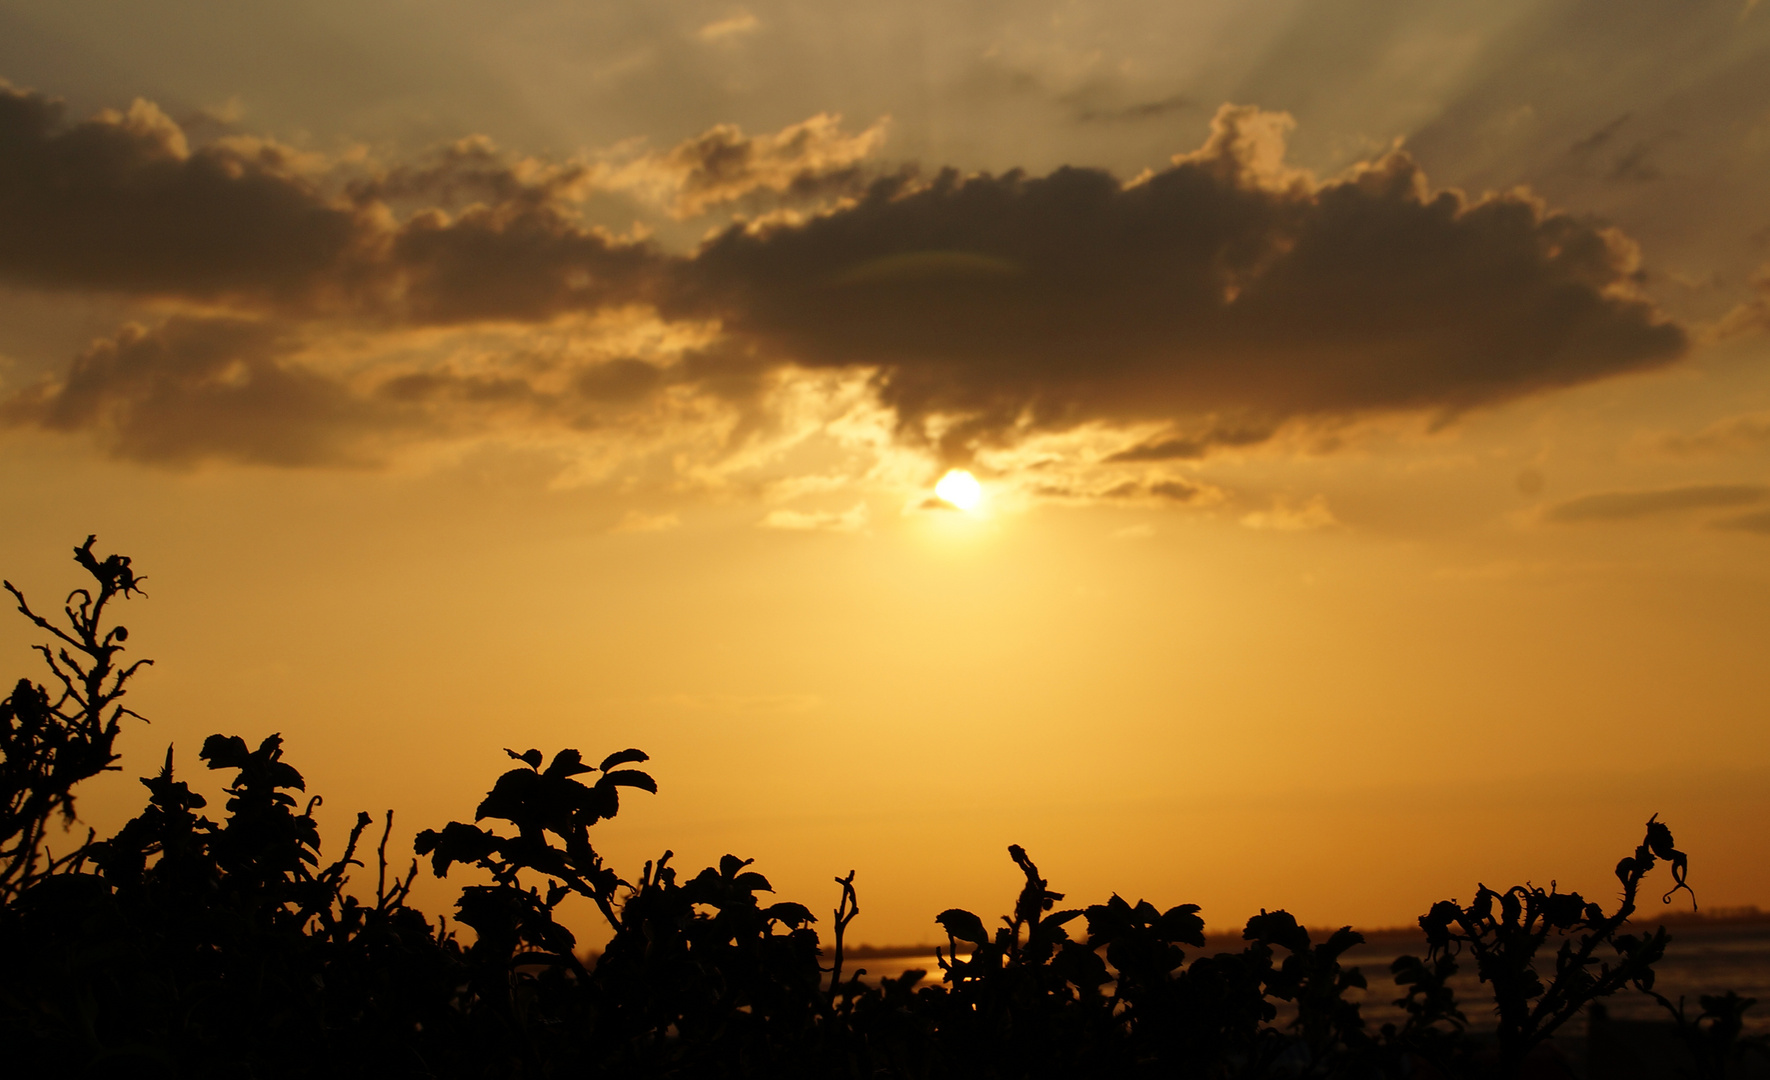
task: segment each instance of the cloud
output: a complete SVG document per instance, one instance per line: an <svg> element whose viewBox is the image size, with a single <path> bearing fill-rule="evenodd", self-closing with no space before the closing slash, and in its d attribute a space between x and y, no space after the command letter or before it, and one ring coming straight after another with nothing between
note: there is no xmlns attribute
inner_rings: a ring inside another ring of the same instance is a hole
<svg viewBox="0 0 1770 1080"><path fill-rule="evenodd" d="M1605 148L1615 137L1619 131L1632 117L1632 113L1625 113L1603 125L1590 134L1575 141L1570 148L1570 153L1577 158L1585 158Z"/></svg>
<svg viewBox="0 0 1770 1080"><path fill-rule="evenodd" d="M351 179L345 190L353 203L440 201L447 206L486 202L493 204L523 203L531 206L583 198L594 187L594 166L578 161L555 162L533 157L514 157L503 153L491 139L478 135L461 138L428 151L416 161L381 168Z"/></svg>
<svg viewBox="0 0 1770 1080"><path fill-rule="evenodd" d="M746 35L755 31L761 23L750 11L740 11L730 16L708 23L700 27L695 35L703 41L711 43L728 40Z"/></svg>
<svg viewBox="0 0 1770 1080"><path fill-rule="evenodd" d="M736 125L720 124L660 154L643 154L616 165L603 166L594 176L598 186L632 192L663 206L676 218L693 218L716 208L766 195L778 201L802 203L839 195L858 194L873 177L863 164L884 143L888 121L881 120L854 135L842 131L840 115L820 114L771 134L748 136Z"/></svg>
<svg viewBox="0 0 1770 1080"><path fill-rule="evenodd" d="M1175 95L1123 104L1108 105L1094 102L1096 95L1088 93L1065 95L1065 100L1074 106L1073 120L1079 124L1107 124L1148 121L1168 116L1176 112L1196 107L1197 103L1184 95Z"/></svg>
<svg viewBox="0 0 1770 1080"><path fill-rule="evenodd" d="M482 138L463 139L406 162L324 161L265 140L236 135L201 145L148 102L72 124L42 95L0 88L0 283L130 295L188 313L120 331L81 356L65 379L16 394L4 408L12 422L94 432L119 454L168 464L218 458L304 466L379 460L375 442L477 436L488 430L617 431L663 414L710 416L708 445L729 445L768 425L758 403L784 379L867 381L901 442L957 461L1069 431L1119 431L1112 465L1187 459L1264 442L1287 425L1330 424L1374 412L1421 412L1436 417L1674 361L1687 335L1637 293L1637 254L1627 239L1512 193L1475 200L1434 189L1401 150L1324 181L1284 163L1287 116L1236 106L1219 110L1203 147L1128 183L1099 170L1067 167L1047 175L886 172L869 163L885 136L881 124L850 135L828 114L761 136L720 125L668 151L586 163L510 157ZM595 191L637 193L685 217L723 206L821 206L738 223L683 253L586 225L578 202ZM631 317L659 329L629 349L542 355L516 341L560 327ZM412 358L422 332L441 342L502 333L509 340L483 357ZM344 335L366 340L349 371L325 361L320 343ZM658 345L670 335L701 335L693 349ZM787 512L769 527L821 527ZM1177 500L1148 486L1135 498ZM1130 431L1158 432L1126 449Z"/></svg>
<svg viewBox="0 0 1770 1080"><path fill-rule="evenodd" d="M1682 456L1715 455L1750 452L1770 446L1770 411L1722 418L1712 422L1695 433L1666 435L1659 440L1659 447L1669 453Z"/></svg>
<svg viewBox="0 0 1770 1080"><path fill-rule="evenodd" d="M578 472L601 473L609 460L637 457L675 445L713 461L774 437L772 387L751 364L705 351L691 334L671 342L669 328L582 325L495 332L467 330L341 334L268 319L180 315L151 326L131 324L90 346L62 377L22 388L0 402L0 424L88 434L115 456L178 468L213 461L293 467L380 465L425 446L492 440L525 445L575 444ZM625 353L637 337L651 358L643 361ZM606 459L604 468L585 465L590 451Z"/></svg>
<svg viewBox="0 0 1770 1080"><path fill-rule="evenodd" d="M1167 436L1112 454L1104 460L1109 463L1132 463L1198 459L1206 456L1217 448L1256 445L1272 437L1272 428L1224 427L1208 426L1197 434L1189 436Z"/></svg>
<svg viewBox="0 0 1770 1080"><path fill-rule="evenodd" d="M1578 523L1634 520L1688 511L1730 508L1751 505L1770 499L1770 488L1762 485L1692 485L1652 490L1604 492L1579 497L1550 507L1544 514L1544 520L1555 523Z"/></svg>
<svg viewBox="0 0 1770 1080"><path fill-rule="evenodd" d="M158 464L185 466L212 458L285 466L366 464L369 459L362 445L365 434L386 432L402 423L402 419L356 396L338 382L291 362L296 343L273 327L245 320L175 318L154 329L128 324L112 338L101 339L75 360L64 381L27 390L4 405L5 419L61 431L90 430L115 455Z"/></svg>
<svg viewBox="0 0 1770 1080"><path fill-rule="evenodd" d="M869 511L866 503L862 502L845 512L818 511L812 512L778 509L771 511L758 522L758 527L789 531L819 531L847 533L860 531L868 524Z"/></svg>
<svg viewBox="0 0 1770 1080"><path fill-rule="evenodd" d="M1091 423L1201 422L1229 431L1271 431L1289 420L1420 409L1441 415L1674 361L1686 350L1686 334L1635 291L1636 252L1625 239L1511 193L1477 200L1430 189L1413 160L1399 150L1336 179L1320 182L1283 164L1285 117L1225 106L1204 148L1128 185L1098 170L1066 168L1042 177L943 174L914 190L882 186L854 205L792 225L728 229L680 265L665 310L720 318L727 332L800 366L872 368L880 396L911 437L932 432L949 459L1035 433Z"/></svg>
<svg viewBox="0 0 1770 1080"><path fill-rule="evenodd" d="M1062 503L1137 504L1150 506L1207 505L1221 501L1225 497L1222 490L1209 484L1170 476L1154 475L1139 479L1125 479L1092 471L1080 471L1069 476L1045 478L1028 486L1025 493L1038 499Z"/></svg>
<svg viewBox="0 0 1770 1080"><path fill-rule="evenodd" d="M1613 181L1651 182L1661 179L1663 175L1657 166L1652 163L1650 158L1654 148L1651 142L1638 142L1618 157L1605 177Z"/></svg>
<svg viewBox="0 0 1770 1080"><path fill-rule="evenodd" d="M1324 496L1316 495L1296 506L1281 498L1275 501L1271 509L1247 513L1241 519L1241 525L1251 529L1289 532L1318 530L1340 524L1327 506Z"/></svg>
<svg viewBox="0 0 1770 1080"><path fill-rule="evenodd" d="M1749 513L1721 519L1711 523L1712 528L1727 530L1743 531L1763 535L1770 535L1770 510L1761 510Z"/></svg>
<svg viewBox="0 0 1770 1080"><path fill-rule="evenodd" d="M325 200L299 172L297 154L268 143L228 140L192 151L181 128L151 103L138 100L125 112L107 111L75 125L63 125L61 105L40 95L0 85L0 236L0 278L15 284L52 288L68 287L209 297L238 293L285 299L311 291L321 278L340 271L364 228L354 208Z"/></svg>
<svg viewBox="0 0 1770 1080"><path fill-rule="evenodd" d="M1770 332L1770 263L1757 270L1751 281L1756 294L1753 298L1741 304L1724 316L1714 330L1713 335L1716 339L1723 340L1748 334L1760 334Z"/></svg>
<svg viewBox="0 0 1770 1080"><path fill-rule="evenodd" d="M958 95L976 98L1032 98L1053 107L1077 125L1123 125L1171 119L1174 113L1201 107L1199 101L1183 94L1162 90L1159 86L1127 76L1126 68L1105 62L1101 53L1091 49L1011 49L1008 56L1000 45L991 45L951 88Z"/></svg>
<svg viewBox="0 0 1770 1080"><path fill-rule="evenodd" d="M435 209L416 216L388 238L388 255L370 266L391 278L398 291L385 302L384 313L405 322L438 325L503 320L525 322L543 321L565 312L603 309L644 301L658 255L645 245L622 243L581 225L555 206L475 205L456 217Z"/></svg>
<svg viewBox="0 0 1770 1080"><path fill-rule="evenodd" d="M423 323L545 319L561 312L629 304L642 295L658 255L644 244L622 242L578 222L559 199L575 172L520 162L498 164L483 140L466 140L425 167L396 169L332 191L305 156L271 141L234 136L192 149L183 130L153 104L138 100L125 112L108 111L73 125L63 123L61 105L39 94L0 86L0 254L0 282L31 287L114 292L215 303L294 316L345 315ZM434 205L397 220L384 199L458 191L485 196L455 214Z"/></svg>
<svg viewBox="0 0 1770 1080"><path fill-rule="evenodd" d="M1191 502L1205 496L1211 489L1204 486L1180 480L1168 479L1140 482L1122 482L1102 492L1101 497L1111 499L1145 499L1166 500L1174 502Z"/></svg>

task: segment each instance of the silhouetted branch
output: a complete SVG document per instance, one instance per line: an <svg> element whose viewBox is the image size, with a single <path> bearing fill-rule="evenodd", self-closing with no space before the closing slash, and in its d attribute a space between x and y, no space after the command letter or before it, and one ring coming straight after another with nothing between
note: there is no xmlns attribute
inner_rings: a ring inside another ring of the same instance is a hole
<svg viewBox="0 0 1770 1080"><path fill-rule="evenodd" d="M829 992L831 1003L835 1001L840 987L843 964L844 937L848 926L859 914L858 900L854 884L855 871L851 870L847 876L833 879L841 888L839 902L833 914L833 954Z"/></svg>

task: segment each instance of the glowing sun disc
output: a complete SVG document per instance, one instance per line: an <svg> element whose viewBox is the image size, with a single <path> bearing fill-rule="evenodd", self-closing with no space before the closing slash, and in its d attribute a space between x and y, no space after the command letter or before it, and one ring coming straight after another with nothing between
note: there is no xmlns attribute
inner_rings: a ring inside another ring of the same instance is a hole
<svg viewBox="0 0 1770 1080"><path fill-rule="evenodd" d="M948 472L940 479L935 488L935 494L942 500L960 509L968 512L977 510L982 501L983 493L979 481L968 471L955 469Z"/></svg>

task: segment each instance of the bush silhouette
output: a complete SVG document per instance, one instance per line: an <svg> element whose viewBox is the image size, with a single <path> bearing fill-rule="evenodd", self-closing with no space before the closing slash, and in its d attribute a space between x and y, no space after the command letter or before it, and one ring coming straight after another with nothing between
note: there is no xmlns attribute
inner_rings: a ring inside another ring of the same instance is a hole
<svg viewBox="0 0 1770 1080"><path fill-rule="evenodd" d="M844 973L843 934L860 911L853 873L838 879L829 965L809 907L773 898L769 879L734 854L692 874L678 873L667 850L628 882L594 848L592 829L620 812L622 790L656 793L643 751L625 748L589 765L577 749L516 752L468 822L420 832L415 849L439 878L465 864L490 878L462 888L453 915L471 943L408 904L419 862L389 872L390 811L381 826L371 895L362 845L373 819L360 813L337 858L327 862L304 781L273 734L253 747L237 736L211 735L198 752L206 768L231 773L219 821L175 773L172 749L145 785L148 804L112 837L76 839L54 853L52 821L74 821L74 788L114 764L127 683L145 661L122 664L125 629L105 626L113 601L141 594L128 558L93 556L90 536L75 557L94 584L69 594L62 625L37 615L9 582L20 610L53 641L40 648L57 691L22 679L0 709L0 1038L16 1075L219 1077L916 1077L1519 1077L1534 1049L1592 1002L1629 987L1650 993L1668 933L1625 933L1646 875L1667 861L1676 891L1686 890L1687 860L1657 816L1617 871L1623 899L1611 914L1578 896L1526 885L1436 904L1420 921L1426 953L1390 965L1405 1021L1371 1030L1351 995L1367 981L1342 960L1364 938L1347 927L1317 938L1286 911L1263 911L1246 923L1241 950L1208 954L1198 907L1121 899L1067 909L1022 847L1007 849L1025 884L997 926L961 908L940 912L939 982L920 971L871 982ZM1694 1021L1669 1002L1702 1067L1716 1076L1737 1049L1748 999L1708 997ZM1447 981L1469 959L1493 993L1498 1031L1475 1037ZM596 962L586 964L556 911L571 894L591 900L612 934Z"/></svg>
<svg viewBox="0 0 1770 1080"><path fill-rule="evenodd" d="M0 746L4 764L0 768L0 903L11 903L34 884L79 860L79 846L57 858L46 850L50 821L58 815L66 825L75 820L74 786L116 766L113 748L123 717L138 715L116 703L125 693L125 683L146 661L119 667L117 657L129 635L125 626L103 627L107 607L114 598L141 594L128 557L113 555L100 562L91 552L96 536L75 549L75 559L95 581L96 589L76 588L65 601L66 630L34 612L10 581L3 582L24 616L53 637L54 643L36 646L60 689L52 699L50 690L22 678L0 707L4 723Z"/></svg>

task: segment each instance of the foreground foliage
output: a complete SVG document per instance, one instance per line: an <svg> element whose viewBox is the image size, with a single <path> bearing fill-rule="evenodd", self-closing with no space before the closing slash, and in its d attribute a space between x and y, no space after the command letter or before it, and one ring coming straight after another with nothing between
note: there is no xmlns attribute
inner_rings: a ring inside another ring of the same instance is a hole
<svg viewBox="0 0 1770 1080"><path fill-rule="evenodd" d="M963 909L942 911L938 983L919 971L869 984L844 971L843 934L859 911L853 873L842 879L828 955L805 905L770 900L768 879L734 855L693 874L679 874L668 851L627 882L595 851L590 830L619 811L621 792L656 792L641 750L620 750L591 765L575 750L506 752L512 760L473 817L418 834L416 849L439 877L468 864L491 881L462 889L454 918L473 932L469 945L407 903L418 864L390 874L384 820L369 895L363 841L374 822L361 813L336 860L326 861L302 775L283 759L281 738L209 737L198 755L207 768L232 773L220 821L175 773L172 751L146 785L148 805L113 836L49 850L53 821L73 822L75 785L115 765L127 681L140 665L120 665L126 630L104 625L111 603L141 594L128 558L93 556L91 537L75 554L95 585L70 594L63 626L36 614L8 582L21 611L56 642L42 649L58 691L21 680L0 706L0 1041L19 1075L218 1077L1121 1077L1290 1077L1519 1076L1540 1044L1591 1002L1629 986L1649 993L1669 935L1625 933L1645 877L1662 861L1683 891L1688 862L1657 818L1617 871L1622 897L1614 911L1551 887L1479 888L1468 906L1444 900L1420 919L1426 951L1391 965L1406 1022L1371 1030L1348 995L1367 981L1341 958L1363 938L1345 927L1319 940L1283 910L1250 918L1241 950L1208 955L1198 908L1122 900L1067 908L1021 847L1008 848L1026 883L998 927ZM1735 1049L1747 1000L1728 995L1692 1019L1672 1003L1704 1073L1719 1076ZM555 912L569 895L587 897L611 926L607 949L588 967ZM1493 992L1498 1032L1476 1039L1446 981L1468 961Z"/></svg>

